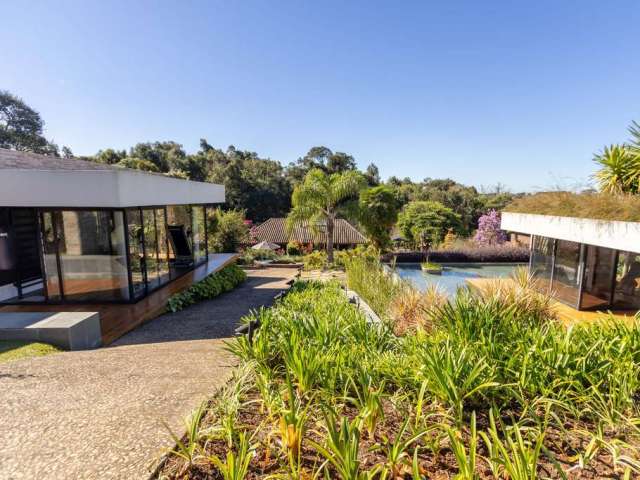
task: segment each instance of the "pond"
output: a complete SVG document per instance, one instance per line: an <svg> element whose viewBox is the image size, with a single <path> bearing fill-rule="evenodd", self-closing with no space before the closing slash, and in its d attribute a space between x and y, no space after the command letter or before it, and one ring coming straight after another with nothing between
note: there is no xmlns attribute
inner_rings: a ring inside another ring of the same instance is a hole
<svg viewBox="0 0 640 480"><path fill-rule="evenodd" d="M424 290L431 285L436 285L450 296L454 296L458 288L466 286L466 279L471 278L501 278L508 277L518 266L522 266L527 264L515 263L444 263L442 275L430 274L422 271L419 263L398 263L396 266L396 272L400 277L413 283L419 290Z"/></svg>

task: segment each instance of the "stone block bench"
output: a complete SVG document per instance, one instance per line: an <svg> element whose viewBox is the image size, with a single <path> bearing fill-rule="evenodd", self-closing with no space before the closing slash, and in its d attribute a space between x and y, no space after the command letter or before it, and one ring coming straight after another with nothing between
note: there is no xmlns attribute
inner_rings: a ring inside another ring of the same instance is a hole
<svg viewBox="0 0 640 480"><path fill-rule="evenodd" d="M45 342L66 350L83 350L96 348L101 346L101 330L99 312L1 312L0 317L0 340L19 340Z"/></svg>

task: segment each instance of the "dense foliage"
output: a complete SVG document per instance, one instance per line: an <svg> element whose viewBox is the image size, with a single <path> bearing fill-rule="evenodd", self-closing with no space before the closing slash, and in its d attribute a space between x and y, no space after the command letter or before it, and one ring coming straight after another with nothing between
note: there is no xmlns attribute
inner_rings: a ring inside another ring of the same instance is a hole
<svg viewBox="0 0 640 480"><path fill-rule="evenodd" d="M246 279L246 273L236 265L232 264L225 267L219 271L209 275L202 280L194 284L189 288L171 296L168 300L167 305L167 309L172 312L178 311L198 302L216 297L222 293L231 290L241 283Z"/></svg>
<svg viewBox="0 0 640 480"><path fill-rule="evenodd" d="M390 187L384 185L380 185L361 191L359 199L359 220L367 237L376 248L383 249L388 248L391 242L390 237L390 233L397 220L400 205L393 191Z"/></svg>
<svg viewBox="0 0 640 480"><path fill-rule="evenodd" d="M236 252L249 241L249 227L246 222L244 212L237 210L228 210L216 209L213 217L209 218L208 231L213 232L210 236L210 248L215 252L221 253L228 252Z"/></svg>
<svg viewBox="0 0 640 480"><path fill-rule="evenodd" d="M39 113L29 106L21 99L7 91L0 90L0 148L11 149L49 155L59 156L58 146L43 136L44 122Z"/></svg>
<svg viewBox="0 0 640 480"><path fill-rule="evenodd" d="M234 340L229 347L243 362L238 378L221 393L205 413L200 409L189 424L189 433L164 465L163 476L183 478L281 478L337 478L345 480L414 478L490 478L531 479L541 477L602 478L640 472L638 453L638 407L634 400L640 388L640 329L635 325L606 324L599 328L575 327L569 330L547 319L538 311L500 295L483 298L467 294L432 310L431 322L397 337L388 323L371 323L355 306L350 304L337 284L298 283L276 307L252 313L246 320L261 324L251 341L245 337ZM232 477L224 475L234 467L238 473Z"/></svg>
<svg viewBox="0 0 640 480"><path fill-rule="evenodd" d="M461 230L460 216L451 209L436 201L413 201L404 206L398 217L398 227L404 237L417 248L424 248L437 245L443 240L446 232L450 229L457 230Z"/></svg>

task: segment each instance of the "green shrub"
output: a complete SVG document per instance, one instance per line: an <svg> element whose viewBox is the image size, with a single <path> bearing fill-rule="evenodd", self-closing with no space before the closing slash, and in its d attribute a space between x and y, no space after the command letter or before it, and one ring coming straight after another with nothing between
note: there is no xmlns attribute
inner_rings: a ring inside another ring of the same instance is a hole
<svg viewBox="0 0 640 480"><path fill-rule="evenodd" d="M303 257L304 269L307 270L311 270L324 269L327 265L327 256L326 252L322 251L313 251Z"/></svg>
<svg viewBox="0 0 640 480"><path fill-rule="evenodd" d="M287 255L289 255L293 256L300 255L303 253L303 249L304 247L300 242L296 241L290 241L286 246L286 251Z"/></svg>
<svg viewBox="0 0 640 480"><path fill-rule="evenodd" d="M187 289L170 297L167 303L167 309L174 313L200 301L213 298L227 291L231 290L246 279L246 273L236 265L232 264L194 284Z"/></svg>
<svg viewBox="0 0 640 480"><path fill-rule="evenodd" d="M380 257L380 251L372 245L359 245L354 248L336 251L334 257L334 266L345 268L347 264L351 259L358 258L363 258L369 261L377 262Z"/></svg>

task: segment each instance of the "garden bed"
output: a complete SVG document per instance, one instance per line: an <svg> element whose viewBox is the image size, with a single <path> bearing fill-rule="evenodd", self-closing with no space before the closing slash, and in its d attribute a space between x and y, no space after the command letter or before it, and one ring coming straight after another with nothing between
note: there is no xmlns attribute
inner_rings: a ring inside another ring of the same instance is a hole
<svg viewBox="0 0 640 480"><path fill-rule="evenodd" d="M165 462L158 477L202 479L235 478L339 478L343 479L448 478L459 473L461 478L527 478L541 477L598 478L640 474L638 454L638 371L640 367L640 336L638 327L613 326L599 331L579 328L566 331L522 303L481 302L471 295L437 310L427 330L419 329L397 337L387 323L371 324L345 296L336 283L299 282L272 308L253 313L246 320L260 320L261 326L250 343L244 336L233 341L229 348L242 360L235 379L192 419L188 432ZM238 473L232 477L221 473L233 465Z"/></svg>

